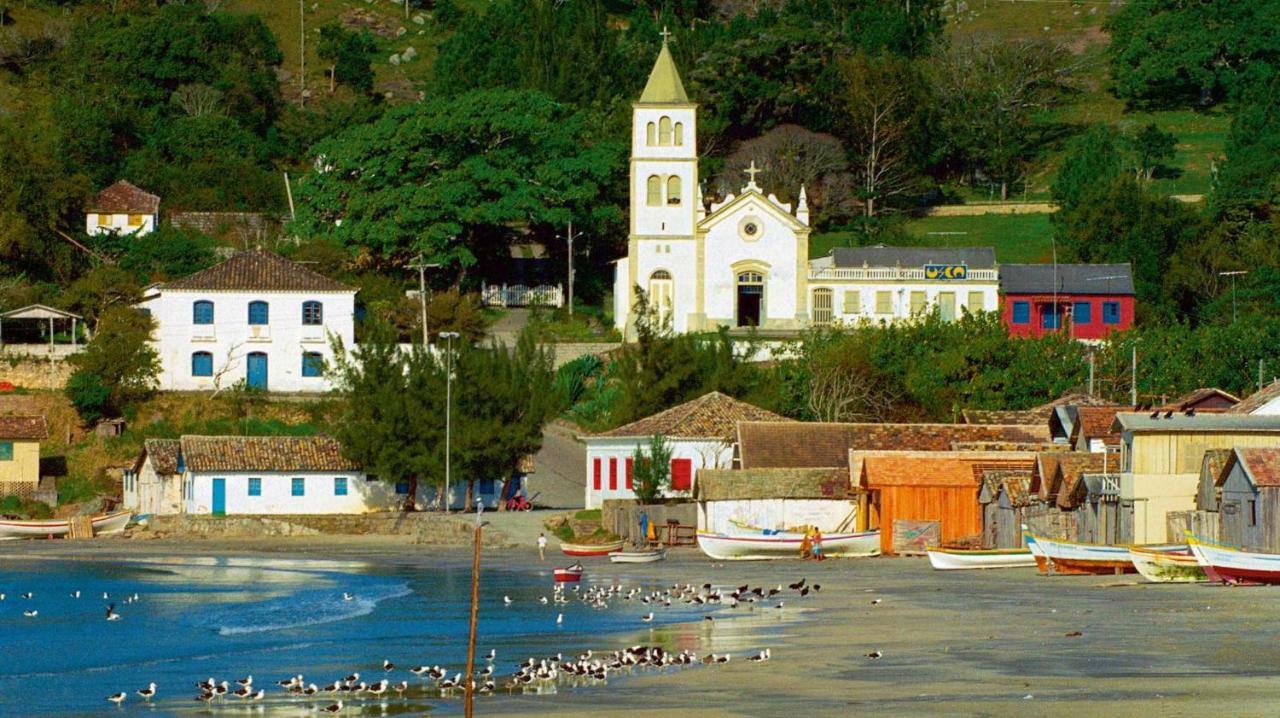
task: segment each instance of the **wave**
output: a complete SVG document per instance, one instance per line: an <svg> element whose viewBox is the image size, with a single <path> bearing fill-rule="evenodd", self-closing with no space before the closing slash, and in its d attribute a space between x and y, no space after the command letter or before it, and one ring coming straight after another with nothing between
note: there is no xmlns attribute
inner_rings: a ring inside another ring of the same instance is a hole
<svg viewBox="0 0 1280 718"><path fill-rule="evenodd" d="M320 590L308 590L253 604L244 604L219 610L215 615L205 617L205 625L217 626L216 633L223 636L235 636L324 624L351 619L372 613L382 601L409 595L413 592L406 582L383 586L366 586L350 600L344 600L341 590L331 588Z"/></svg>

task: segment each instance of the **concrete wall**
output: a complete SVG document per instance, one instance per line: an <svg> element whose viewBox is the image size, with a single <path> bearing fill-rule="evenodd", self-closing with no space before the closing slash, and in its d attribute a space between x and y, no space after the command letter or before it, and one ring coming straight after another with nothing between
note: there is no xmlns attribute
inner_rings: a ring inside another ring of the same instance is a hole
<svg viewBox="0 0 1280 718"><path fill-rule="evenodd" d="M283 473L261 472L188 472L186 476L185 512L192 514L208 514L212 512L213 480L218 477L226 480L226 514L317 514L360 513L385 510L395 507L401 499L395 493L395 487L384 481L367 481L363 472L299 472ZM249 478L261 478L261 496L248 496ZM295 477L304 479L304 496L292 496L292 481ZM346 478L347 492L345 496L335 495L335 478Z"/></svg>
<svg viewBox="0 0 1280 718"><path fill-rule="evenodd" d="M52 362L46 354L42 356L20 356L16 354L6 354L11 350L15 352L21 351L21 347L27 345L10 345L5 348L6 353L0 361L0 381L7 381L19 387L38 389L63 389L73 368L62 358L56 354Z"/></svg>
<svg viewBox="0 0 1280 718"><path fill-rule="evenodd" d="M825 533L835 532L838 526L845 531L853 531L856 526L857 500L808 499L760 499L752 500L709 501L699 503L698 530L725 533L740 533L741 529L734 525L734 521L761 528L774 529L794 528L808 525L815 526Z"/></svg>
<svg viewBox="0 0 1280 718"><path fill-rule="evenodd" d="M331 535L373 535L406 537L414 543L454 546L470 546L473 538L474 520L473 516L455 517L431 513L412 513L386 512L357 515L294 515L217 517L205 515L180 514L154 517L139 536L158 538L174 536L196 538L270 538ZM500 530L486 529L483 534L483 546L508 547L509 539Z"/></svg>
<svg viewBox="0 0 1280 718"><path fill-rule="evenodd" d="M126 214L110 214L86 213L86 233L90 235L108 234L114 231L122 235L133 234L140 236L148 234L155 231L157 216L152 214L140 214L141 225L132 225L128 222L130 215Z"/></svg>
<svg viewBox="0 0 1280 718"><path fill-rule="evenodd" d="M13 460L0 460L0 496L21 491L21 495L27 496L36 489L39 482L39 441L13 441Z"/></svg>

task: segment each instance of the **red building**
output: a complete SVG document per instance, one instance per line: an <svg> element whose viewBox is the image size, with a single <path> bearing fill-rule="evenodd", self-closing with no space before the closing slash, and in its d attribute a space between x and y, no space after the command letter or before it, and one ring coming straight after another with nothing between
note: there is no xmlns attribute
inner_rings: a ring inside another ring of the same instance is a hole
<svg viewBox="0 0 1280 718"><path fill-rule="evenodd" d="M999 267L1002 299L1002 319L1012 335L1037 337L1053 331L1068 331L1072 337L1080 339L1100 339L1112 332L1132 327L1134 320L1134 290L1130 264L1004 264Z"/></svg>

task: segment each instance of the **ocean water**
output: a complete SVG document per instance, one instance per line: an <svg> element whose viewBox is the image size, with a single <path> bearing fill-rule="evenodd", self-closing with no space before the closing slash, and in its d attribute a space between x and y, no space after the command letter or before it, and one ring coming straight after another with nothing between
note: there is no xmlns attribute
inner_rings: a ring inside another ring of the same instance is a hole
<svg viewBox="0 0 1280 718"><path fill-rule="evenodd" d="M183 556L171 559L128 561L10 559L0 565L0 716L188 715L193 714L307 715L333 700L324 696L303 700L288 697L274 682L298 673L321 687L356 670L370 683L383 678L383 658L399 666L389 679L425 685L405 670L413 664L440 664L457 673L464 669L470 594L470 566L427 568L384 566L352 562ZM641 629L651 633L722 610L678 604L656 610L635 601L611 600L607 609L593 608L576 598L566 605L540 604L539 597L552 597L550 567L527 570L483 569L481 587L481 618L477 644L477 666L490 649L498 650L495 677L509 674L526 656L623 648L622 638ZM195 702L196 682L210 677L231 681L249 675L268 693L264 702L247 704L230 697L212 708ZM582 586L621 584L655 591L669 586L635 580L605 564L592 563ZM669 649L700 648L696 622L665 634ZM371 708L376 713L408 712L410 701L392 696ZM414 707L418 714L428 704L446 712L457 709L457 699L421 698ZM147 706L133 692L153 681L158 685L158 696ZM104 697L123 690L130 695L122 707L111 706ZM106 621L106 605L113 601L122 620ZM652 609L656 618L644 625L638 617ZM38 610L37 617L22 616L25 610Z"/></svg>

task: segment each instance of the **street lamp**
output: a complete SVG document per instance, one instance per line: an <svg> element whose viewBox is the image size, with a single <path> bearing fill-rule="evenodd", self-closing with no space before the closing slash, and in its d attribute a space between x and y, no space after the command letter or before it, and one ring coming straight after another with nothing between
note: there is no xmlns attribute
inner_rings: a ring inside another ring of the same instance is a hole
<svg viewBox="0 0 1280 718"><path fill-rule="evenodd" d="M453 355L453 341L461 336L456 332L442 332L439 336L446 341L446 467L444 502L444 513L449 513L451 498L450 488L451 478L451 388L453 377L452 359Z"/></svg>
<svg viewBox="0 0 1280 718"><path fill-rule="evenodd" d="M573 299L574 275L575 277L573 244L576 239L582 236L583 232L574 233L572 219L568 223L567 235L557 235L558 238L562 238L567 240L568 263L568 276L567 280L568 288L568 313L571 318L574 312Z"/></svg>
<svg viewBox="0 0 1280 718"><path fill-rule="evenodd" d="M1236 270L1234 271L1226 271L1218 272L1218 276L1230 276L1232 283L1232 295L1233 317L1233 324L1236 320L1237 316L1236 289L1236 277L1247 274L1249 272L1245 270Z"/></svg>

